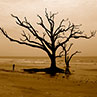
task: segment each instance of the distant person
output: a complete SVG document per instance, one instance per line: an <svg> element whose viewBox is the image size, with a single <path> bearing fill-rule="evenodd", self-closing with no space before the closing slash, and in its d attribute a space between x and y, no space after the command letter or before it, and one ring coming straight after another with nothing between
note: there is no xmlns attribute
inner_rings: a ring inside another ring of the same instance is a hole
<svg viewBox="0 0 97 97"><path fill-rule="evenodd" d="M13 72L15 69L15 64L13 64Z"/></svg>

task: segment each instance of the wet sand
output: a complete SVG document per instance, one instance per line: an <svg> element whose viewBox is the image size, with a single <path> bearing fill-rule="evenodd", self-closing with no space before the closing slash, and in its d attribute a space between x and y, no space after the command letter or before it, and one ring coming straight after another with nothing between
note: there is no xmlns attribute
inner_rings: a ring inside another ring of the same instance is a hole
<svg viewBox="0 0 97 97"><path fill-rule="evenodd" d="M72 60L71 64L71 68L72 75L68 76L67 76L63 74L57 74L56 76L52 77L48 74L42 73L35 73L31 74L23 72L22 68L31 68L27 66L21 66L17 65L14 72L12 71L12 67L10 64L0 63L0 97L97 97L97 65L96 61L97 61L95 57L95 60L92 60L91 64L85 64L88 63L88 59L85 59L85 62L84 59L80 60L81 61L79 64L79 59L75 60L76 59ZM83 63L81 66L81 62ZM76 64L76 65L73 64L77 63Z"/></svg>

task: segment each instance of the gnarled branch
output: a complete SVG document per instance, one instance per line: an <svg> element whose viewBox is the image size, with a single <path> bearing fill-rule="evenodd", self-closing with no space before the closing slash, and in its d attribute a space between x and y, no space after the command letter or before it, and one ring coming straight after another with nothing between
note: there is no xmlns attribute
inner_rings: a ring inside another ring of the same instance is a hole
<svg viewBox="0 0 97 97"><path fill-rule="evenodd" d="M43 20L41 16L37 15L40 19L42 21L40 23L36 23L39 25L45 30L49 37L51 37L51 33L50 32L46 27L43 22Z"/></svg>
<svg viewBox="0 0 97 97"><path fill-rule="evenodd" d="M78 54L76 53L82 53L80 51L76 51L72 54L71 55L68 61L70 61L74 55Z"/></svg>
<svg viewBox="0 0 97 97"><path fill-rule="evenodd" d="M3 29L4 28L0 28L0 29L2 32L6 37L8 39L13 42L16 42L20 44L24 44L32 47L36 47L42 49L44 49L41 44L41 46L40 46L36 44L31 44L23 41L23 42L12 38L9 36L8 35Z"/></svg>
<svg viewBox="0 0 97 97"><path fill-rule="evenodd" d="M84 31L80 31L77 27L82 26L80 25L76 25L72 24L71 26L71 22L66 30L65 28L65 30L67 33L69 29L70 31L69 36L65 39L67 40L63 40L65 41L59 43L59 44L56 45L56 50L61 46L64 44L66 44L70 39L74 38L75 39L82 38L89 39L95 36L96 32L96 31L91 32L91 35L89 36L83 34ZM74 30L78 29L77 30L77 31Z"/></svg>
<svg viewBox="0 0 97 97"><path fill-rule="evenodd" d="M27 21L27 19L26 17L24 21L22 21L16 16L12 15L12 17L16 18L17 21L16 22L17 24L23 27L28 29L40 42L44 45L43 43L45 43L50 50L51 48L50 43L40 36L38 35L37 30L35 30L33 26Z"/></svg>

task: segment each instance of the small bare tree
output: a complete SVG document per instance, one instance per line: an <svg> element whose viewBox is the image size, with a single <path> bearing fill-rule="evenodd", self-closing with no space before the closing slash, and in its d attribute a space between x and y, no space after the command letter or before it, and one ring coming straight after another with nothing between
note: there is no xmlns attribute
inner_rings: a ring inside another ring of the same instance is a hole
<svg viewBox="0 0 97 97"><path fill-rule="evenodd" d="M11 15L12 17L16 19L16 23L20 26L25 28L31 33L27 34L24 30L22 34L21 34L24 38L25 39L21 38L20 39L20 40L12 38L8 35L4 29L0 27L1 32L7 37L10 41L20 43L18 44L23 44L31 47L38 48L46 52L49 57L51 61L50 71L53 72L58 72L62 70L56 67L56 58L60 56L58 55L56 55L56 53L60 47L64 44L65 44L71 39L77 39L82 38L89 39L95 35L95 32L91 32L91 35L89 36L83 34L83 31L80 31L79 27L82 25L76 25L72 23L70 23L68 19L64 20L65 19L60 20L62 21L60 22L58 27L55 27L55 16L58 14L56 13L52 13L51 11L49 15L46 8L45 11L45 16L49 25L49 27L47 27L44 23L44 22L43 18L39 15L37 15L40 20L39 24L38 22L37 24L42 27L43 31L44 30L41 34L41 31L37 31L33 25L29 22L28 21L26 17L24 17L24 21L23 21L18 17L14 15ZM69 25L64 24L67 20L68 24ZM65 34L68 33L68 35Z"/></svg>
<svg viewBox="0 0 97 97"><path fill-rule="evenodd" d="M62 47L62 51L60 52L60 56L65 56L65 63L66 65L65 74L71 74L69 67L70 67L70 64L69 64L73 56L77 54L78 53L82 53L80 51L76 51L70 55L69 56L69 52L71 48L73 45L73 44L72 42L68 48L67 49L67 44L63 44Z"/></svg>

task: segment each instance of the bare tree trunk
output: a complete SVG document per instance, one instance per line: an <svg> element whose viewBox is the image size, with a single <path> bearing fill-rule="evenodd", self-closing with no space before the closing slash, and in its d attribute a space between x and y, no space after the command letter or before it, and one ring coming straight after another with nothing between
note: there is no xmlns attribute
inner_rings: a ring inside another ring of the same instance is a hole
<svg viewBox="0 0 97 97"><path fill-rule="evenodd" d="M69 62L67 63L66 64L65 74L71 74L70 70L69 69Z"/></svg>
<svg viewBox="0 0 97 97"><path fill-rule="evenodd" d="M53 69L55 68L56 70L56 59L55 50L52 50L52 54L50 58L51 62L51 64L50 68Z"/></svg>
<svg viewBox="0 0 97 97"><path fill-rule="evenodd" d="M54 69L55 67L56 69L56 59L53 55L50 59L51 59L51 64L50 68Z"/></svg>

